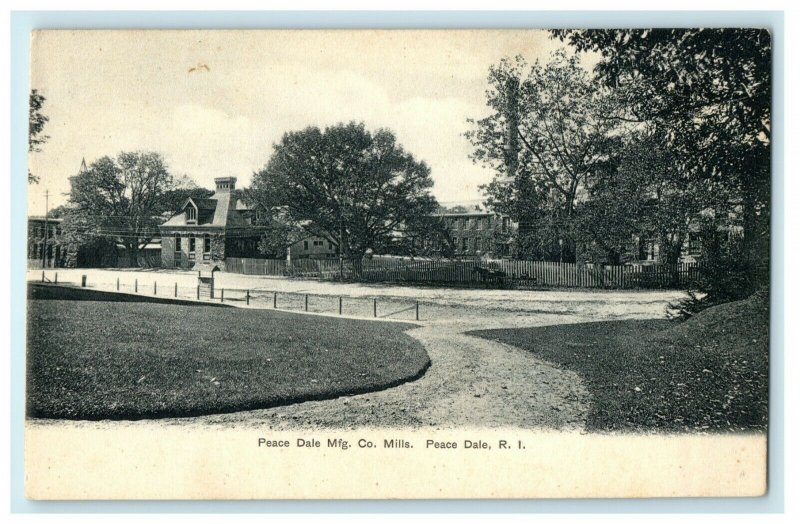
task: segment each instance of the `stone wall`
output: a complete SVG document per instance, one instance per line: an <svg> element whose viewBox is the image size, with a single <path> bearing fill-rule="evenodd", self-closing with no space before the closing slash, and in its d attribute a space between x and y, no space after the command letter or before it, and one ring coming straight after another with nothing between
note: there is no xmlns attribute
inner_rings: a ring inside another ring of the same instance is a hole
<svg viewBox="0 0 800 524"><path fill-rule="evenodd" d="M210 258L205 260L203 243L204 237L204 233L187 232L179 233L181 238L180 247L180 264L176 266L176 258L175 241L176 233L165 234L162 238L162 246L161 255L162 267L167 268L174 268L189 269L195 265L213 262L219 264L224 264L225 254L225 239L223 233L210 233ZM190 237L193 234L195 239L194 257L190 257Z"/></svg>

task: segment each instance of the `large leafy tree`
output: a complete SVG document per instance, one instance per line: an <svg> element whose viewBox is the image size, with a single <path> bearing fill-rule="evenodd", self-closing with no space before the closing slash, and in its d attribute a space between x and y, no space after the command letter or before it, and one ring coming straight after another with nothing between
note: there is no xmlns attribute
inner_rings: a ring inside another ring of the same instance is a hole
<svg viewBox="0 0 800 524"><path fill-rule="evenodd" d="M543 64L537 61L530 67L520 56L513 60L505 59L490 68L488 79L487 104L494 112L482 120L470 120L474 128L465 134L474 146L473 160L495 171L497 179L484 188L490 205L500 212L507 213L522 225L520 242L535 246L527 255L564 260L575 256L572 228L576 207L594 173L605 168L609 160L610 131L621 125L620 121L610 117L616 113L615 101L608 90L594 81L588 71L581 66L577 58L559 49Z"/></svg>
<svg viewBox="0 0 800 524"><path fill-rule="evenodd" d="M743 258L749 274L761 277L749 280L751 289L767 279L769 232L770 162L771 117L771 48L769 31L757 29L656 29L652 30L556 30L553 35L567 42L577 50L598 53L600 58L595 68L597 78L607 85L627 93L628 119L652 124L664 131L665 142L674 156L675 165L685 174L730 197L724 204L717 203L715 216L727 218L731 212L740 215L744 234Z"/></svg>
<svg viewBox="0 0 800 524"><path fill-rule="evenodd" d="M291 222L309 234L326 238L338 247L343 257L359 259L370 249L377 252L389 247L398 235L412 235L426 226L425 217L437 208L436 201L429 191L433 184L428 166L405 151L391 131L382 129L370 133L364 125L350 122L321 129L313 127L285 134L280 142L274 145L273 153L265 167L254 175L250 193L251 199L269 209L284 209Z"/></svg>
<svg viewBox="0 0 800 524"><path fill-rule="evenodd" d="M640 257L638 251L646 241L655 241L660 247L660 260L671 264L678 263L685 240L700 216L701 212L716 201L724 199L724 194L712 192L677 167L673 153L666 147L663 136L653 130L645 129L630 135L611 156L615 160L608 165L609 169L598 172L587 188L588 197L578 205L574 233L585 248L584 255L586 260L608 260L615 263L622 263Z"/></svg>
<svg viewBox="0 0 800 524"><path fill-rule="evenodd" d="M41 151L41 146L50 138L43 133L45 124L50 120L42 111L43 106L46 99L34 88L29 95L29 153ZM39 177L32 174L29 169L28 174L28 183L38 183Z"/></svg>
<svg viewBox="0 0 800 524"><path fill-rule="evenodd" d="M99 239L124 244L131 265L137 265L140 249L159 233L157 227L162 221L162 216L165 206L165 196L172 187L172 179L161 156L153 152L122 152L115 158L103 157L94 162L85 170L70 179L71 187L69 198L69 220L65 220L65 232L73 241L85 243Z"/></svg>
<svg viewBox="0 0 800 524"><path fill-rule="evenodd" d="M159 200L160 211L162 215L169 215L179 210L188 198L199 199L204 199L213 195L213 191L199 186L192 178L185 174L174 178L170 188L164 192L163 196Z"/></svg>

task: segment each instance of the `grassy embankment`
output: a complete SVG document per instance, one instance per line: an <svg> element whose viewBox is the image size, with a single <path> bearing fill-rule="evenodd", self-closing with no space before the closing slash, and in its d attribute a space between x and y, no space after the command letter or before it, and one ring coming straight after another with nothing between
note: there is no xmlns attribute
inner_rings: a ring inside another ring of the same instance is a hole
<svg viewBox="0 0 800 524"><path fill-rule="evenodd" d="M58 291L63 297L53 296L53 289L32 293L28 302L27 411L31 417L79 419L131 419L186 416L247 410L382 389L422 376L431 362L421 344L404 333L412 324L377 322L298 315L273 311L165 303L122 302L81 290ZM102 300L86 300L96 296Z"/></svg>
<svg viewBox="0 0 800 524"><path fill-rule="evenodd" d="M514 345L532 352L542 359L578 372L592 395L592 405L587 428L597 431L733 431L766 429L768 413L769 302L766 293L759 293L746 300L710 308L679 324L663 320L597 322L536 328L475 331L470 334Z"/></svg>

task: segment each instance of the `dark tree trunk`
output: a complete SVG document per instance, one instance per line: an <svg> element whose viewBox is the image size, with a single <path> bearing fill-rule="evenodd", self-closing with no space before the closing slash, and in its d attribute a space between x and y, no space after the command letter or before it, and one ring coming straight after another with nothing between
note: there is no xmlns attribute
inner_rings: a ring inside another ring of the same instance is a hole
<svg viewBox="0 0 800 524"><path fill-rule="evenodd" d="M138 244L136 243L131 244L129 243L126 249L128 254L129 262L129 267L138 267L138 255L139 253Z"/></svg>
<svg viewBox="0 0 800 524"><path fill-rule="evenodd" d="M751 161L745 164L745 170L740 174L742 191L742 221L743 231L742 246L744 267L748 277L749 287L748 291L752 292L768 282L769 269L769 212L770 185L769 166L769 153L767 149L753 152ZM759 208L765 211L759 214Z"/></svg>

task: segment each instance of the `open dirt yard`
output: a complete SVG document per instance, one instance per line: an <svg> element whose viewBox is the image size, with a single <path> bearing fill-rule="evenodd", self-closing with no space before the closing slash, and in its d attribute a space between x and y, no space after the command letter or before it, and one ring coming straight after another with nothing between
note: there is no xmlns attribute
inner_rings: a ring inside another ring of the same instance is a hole
<svg viewBox="0 0 800 524"><path fill-rule="evenodd" d="M355 299L379 297L386 303L420 302L420 326L406 332L423 344L431 360L431 366L421 379L382 391L267 409L190 418L131 421L31 421L36 424L132 424L216 425L284 429L383 427L509 427L575 430L585 429L591 399L586 387L576 373L536 358L532 353L507 344L463 334L472 330L528 327L607 320L664 318L666 305L684 296L680 291L619 291L545 290L541 291L454 289L370 285L220 274L218 285L256 290L309 293L332 298L340 296ZM141 285L168 285L191 286L197 280L194 273L165 271L59 270L59 281L78 282L84 273L91 283L113 283L118 279L138 278ZM28 273L30 279L41 278L41 271ZM402 316L386 317L395 320L409 318L406 310Z"/></svg>

